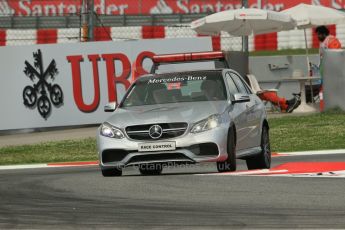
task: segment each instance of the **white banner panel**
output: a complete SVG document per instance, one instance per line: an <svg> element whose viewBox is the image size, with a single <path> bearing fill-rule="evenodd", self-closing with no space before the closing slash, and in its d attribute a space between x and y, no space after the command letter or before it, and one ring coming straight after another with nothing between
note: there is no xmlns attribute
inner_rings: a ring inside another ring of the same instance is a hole
<svg viewBox="0 0 345 230"><path fill-rule="evenodd" d="M155 54L160 54L181 52L212 51L212 43L210 38L201 37L198 38L162 39L115 42L101 42L69 44L40 45L16 47L0 47L1 78L0 91L0 130L6 130L49 127L78 125L100 123L111 114L103 112L103 106L110 101L117 100L119 103L131 81L139 75L148 71L152 63L149 57Z"/></svg>

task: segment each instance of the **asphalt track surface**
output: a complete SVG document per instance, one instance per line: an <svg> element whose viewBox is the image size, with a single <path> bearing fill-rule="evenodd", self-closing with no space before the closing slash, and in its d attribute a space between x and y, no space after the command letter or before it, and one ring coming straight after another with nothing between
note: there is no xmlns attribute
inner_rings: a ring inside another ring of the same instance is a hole
<svg viewBox="0 0 345 230"><path fill-rule="evenodd" d="M123 177L111 178L103 178L97 166L10 170L0 170L0 229L182 229L279 229L284 228L295 229L299 228L308 229L345 229L345 178L308 177L246 176L220 175L216 174L216 168L214 164L184 168L170 168L165 170L163 175L157 176L140 176L135 168L125 169ZM345 154L324 155L289 157L277 157L273 159L273 167L288 162L337 162L344 161ZM239 161L239 170L246 170L244 162Z"/></svg>

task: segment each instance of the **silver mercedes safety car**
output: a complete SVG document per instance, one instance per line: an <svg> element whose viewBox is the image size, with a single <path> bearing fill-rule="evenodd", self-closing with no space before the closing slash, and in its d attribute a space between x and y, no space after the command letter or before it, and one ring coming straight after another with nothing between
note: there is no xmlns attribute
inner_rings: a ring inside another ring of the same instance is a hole
<svg viewBox="0 0 345 230"><path fill-rule="evenodd" d="M151 74L141 77L132 84L120 104L110 103L105 107L105 111L113 112L111 116L101 125L98 131L97 142L101 169L103 176L121 176L123 167L137 165L142 175L152 175L161 173L164 165L175 164L185 164L207 162L216 162L218 172L236 171L236 159L245 159L248 169L270 168L271 156L269 137L269 128L264 104L252 91L240 75L232 69L216 69L214 70L205 70L176 72L157 74Z"/></svg>

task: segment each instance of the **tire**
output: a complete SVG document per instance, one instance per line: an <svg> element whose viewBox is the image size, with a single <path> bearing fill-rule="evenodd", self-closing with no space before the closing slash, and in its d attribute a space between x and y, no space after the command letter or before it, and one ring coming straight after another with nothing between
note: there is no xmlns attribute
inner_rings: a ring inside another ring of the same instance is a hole
<svg viewBox="0 0 345 230"><path fill-rule="evenodd" d="M139 170L141 174L142 175L146 176L149 175L160 175L162 172L163 168L162 164L143 164L145 165L141 165L139 166Z"/></svg>
<svg viewBox="0 0 345 230"><path fill-rule="evenodd" d="M262 130L261 141L261 149L262 149L259 155L246 159L246 162L248 170L257 169L269 169L271 165L271 153L269 135L269 131L267 126L265 125L264 125Z"/></svg>
<svg viewBox="0 0 345 230"><path fill-rule="evenodd" d="M227 148L228 157L226 161L222 162L217 162L217 168L218 172L223 172L236 171L236 147L235 136L235 132L234 128L231 128L228 133Z"/></svg>
<svg viewBox="0 0 345 230"><path fill-rule="evenodd" d="M113 177L122 176L122 170L117 168L113 168L109 169L102 169L102 175L105 177Z"/></svg>

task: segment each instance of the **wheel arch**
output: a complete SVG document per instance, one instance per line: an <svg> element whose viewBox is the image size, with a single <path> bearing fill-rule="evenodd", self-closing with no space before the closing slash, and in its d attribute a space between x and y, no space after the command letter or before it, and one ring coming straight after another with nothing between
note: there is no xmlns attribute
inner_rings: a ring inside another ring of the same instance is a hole
<svg viewBox="0 0 345 230"><path fill-rule="evenodd" d="M228 136L232 128L234 132L234 136L235 138L234 141L236 146L237 140L236 127L234 123L232 122L229 127L228 132Z"/></svg>
<svg viewBox="0 0 345 230"><path fill-rule="evenodd" d="M267 127L268 131L270 129L269 126L267 119L264 119L263 122L262 127Z"/></svg>

